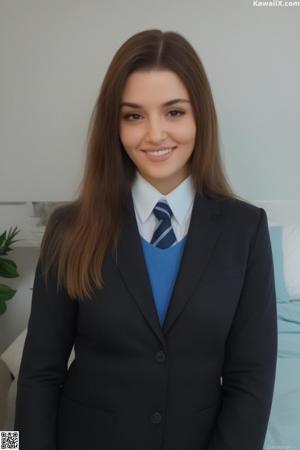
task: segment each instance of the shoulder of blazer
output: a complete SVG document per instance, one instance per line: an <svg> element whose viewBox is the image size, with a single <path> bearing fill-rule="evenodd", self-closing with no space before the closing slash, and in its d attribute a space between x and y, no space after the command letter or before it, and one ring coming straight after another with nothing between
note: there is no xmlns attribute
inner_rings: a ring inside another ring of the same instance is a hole
<svg viewBox="0 0 300 450"><path fill-rule="evenodd" d="M230 209L234 211L238 214L248 215L249 218L253 217L255 218L259 218L261 213L262 208L251 203L245 200L237 199L239 198L227 197L223 197L221 198L217 198L216 200L223 209L229 208Z"/></svg>
<svg viewBox="0 0 300 450"><path fill-rule="evenodd" d="M239 199L237 198L227 197L225 198L219 198L214 200L219 204L219 206L225 220L227 220L232 227L238 227L243 229L252 230L253 235L255 234L258 228L261 221L263 220L267 221L267 216L266 211L262 208L244 200Z"/></svg>

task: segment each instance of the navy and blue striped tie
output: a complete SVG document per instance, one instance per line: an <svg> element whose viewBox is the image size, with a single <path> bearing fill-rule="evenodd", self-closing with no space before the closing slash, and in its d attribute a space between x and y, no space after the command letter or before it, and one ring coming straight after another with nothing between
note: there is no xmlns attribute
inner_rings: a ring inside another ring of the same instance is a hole
<svg viewBox="0 0 300 450"><path fill-rule="evenodd" d="M176 240L176 237L171 223L172 211L166 201L159 201L156 205L153 210L154 214L160 221L159 225L154 232L152 237L151 244L160 248L163 249L170 247Z"/></svg>

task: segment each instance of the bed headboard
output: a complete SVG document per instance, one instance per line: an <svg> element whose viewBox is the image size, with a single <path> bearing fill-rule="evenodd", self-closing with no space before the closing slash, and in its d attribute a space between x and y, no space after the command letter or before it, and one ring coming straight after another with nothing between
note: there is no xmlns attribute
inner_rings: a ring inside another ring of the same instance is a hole
<svg viewBox="0 0 300 450"><path fill-rule="evenodd" d="M268 217L268 221L269 225L291 225L296 224L300 225L300 201L278 200L274 200L259 201L251 200L250 203L260 207L264 208L266 212Z"/></svg>

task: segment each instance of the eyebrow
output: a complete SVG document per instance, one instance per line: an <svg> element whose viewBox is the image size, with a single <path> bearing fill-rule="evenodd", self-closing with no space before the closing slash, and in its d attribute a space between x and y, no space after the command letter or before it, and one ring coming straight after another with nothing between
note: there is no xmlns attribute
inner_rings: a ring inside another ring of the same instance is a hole
<svg viewBox="0 0 300 450"><path fill-rule="evenodd" d="M186 99L178 98L176 99L170 100L162 104L162 106L169 106L180 102L191 103L190 100ZM123 106L127 106L135 108L142 108L142 105L136 104L137 103L127 102L121 102L120 104L120 108Z"/></svg>

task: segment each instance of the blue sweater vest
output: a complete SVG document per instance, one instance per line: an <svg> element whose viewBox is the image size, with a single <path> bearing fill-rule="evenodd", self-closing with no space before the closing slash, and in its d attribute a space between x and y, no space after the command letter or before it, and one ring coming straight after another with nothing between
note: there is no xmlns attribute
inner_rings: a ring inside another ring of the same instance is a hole
<svg viewBox="0 0 300 450"><path fill-rule="evenodd" d="M156 308L159 318L161 326L163 325L174 286L179 268L187 235L174 245L166 249L161 249L151 244L140 235L145 260L151 285Z"/></svg>

